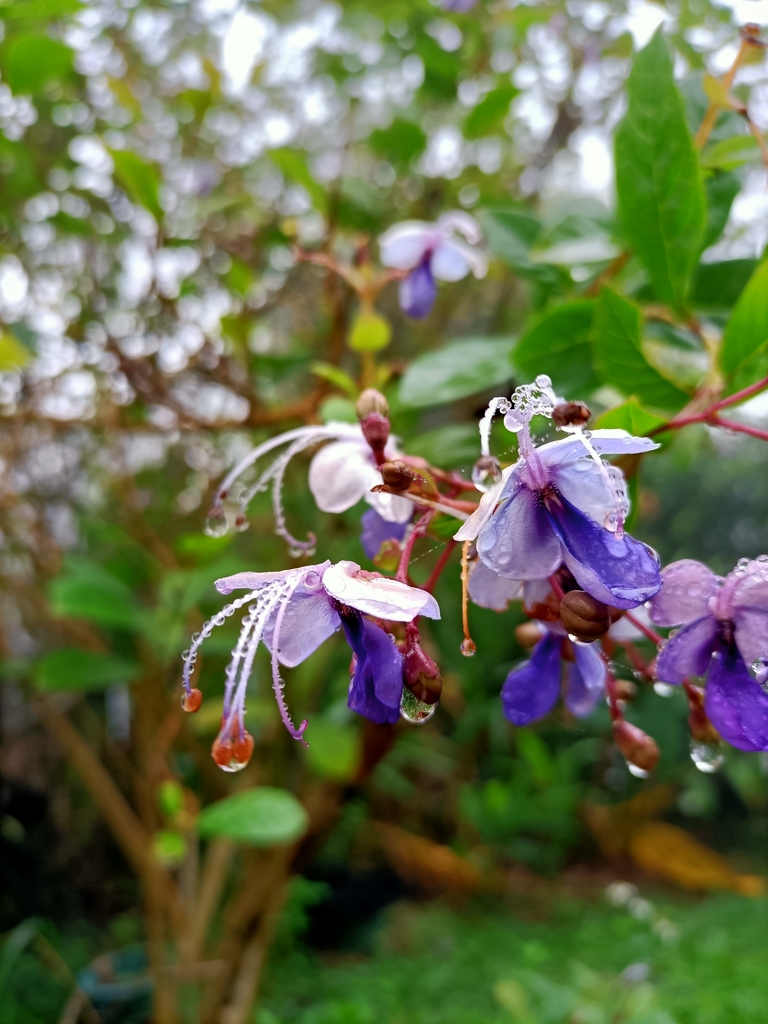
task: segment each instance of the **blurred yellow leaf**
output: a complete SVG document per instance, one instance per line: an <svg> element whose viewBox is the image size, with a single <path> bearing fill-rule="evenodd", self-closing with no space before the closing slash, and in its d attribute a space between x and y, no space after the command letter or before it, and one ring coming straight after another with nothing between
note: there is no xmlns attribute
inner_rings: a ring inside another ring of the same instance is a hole
<svg viewBox="0 0 768 1024"><path fill-rule="evenodd" d="M438 844L424 837L414 835L394 826L379 823L378 828L385 854L396 872L405 879L427 890L440 892L448 890L473 891L479 887L481 880L479 868L446 846Z"/></svg>
<svg viewBox="0 0 768 1024"><path fill-rule="evenodd" d="M388 321L371 307L362 305L352 325L349 337L349 347L356 351L374 351L382 349L388 344L391 338L391 326Z"/></svg>
<svg viewBox="0 0 768 1024"><path fill-rule="evenodd" d="M710 102L720 107L726 108L730 106L728 91L722 82L718 79L710 75L705 75L703 81L703 88Z"/></svg>
<svg viewBox="0 0 768 1024"><path fill-rule="evenodd" d="M4 332L0 337L0 371L7 371L23 368L30 360L33 356L26 347L11 334Z"/></svg>

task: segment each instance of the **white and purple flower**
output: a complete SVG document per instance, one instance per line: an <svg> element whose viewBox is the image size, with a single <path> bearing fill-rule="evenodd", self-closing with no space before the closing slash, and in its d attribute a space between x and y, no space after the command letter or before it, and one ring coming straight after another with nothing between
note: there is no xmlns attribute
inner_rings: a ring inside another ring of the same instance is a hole
<svg viewBox="0 0 768 1024"><path fill-rule="evenodd" d="M461 280L471 271L476 278L483 278L487 272L487 258L477 247L482 237L479 226L474 218L462 211L452 211L441 216L436 222L406 221L391 227L379 238L380 256L382 265L409 273L400 283L399 298L401 309L413 319L424 319L431 312L437 293L436 279L451 282Z"/></svg>
<svg viewBox="0 0 768 1024"><path fill-rule="evenodd" d="M662 682L680 684L688 676L707 676L704 711L722 737L733 746L746 751L768 751L768 695L761 687L768 664L768 555L752 560L745 559L724 579L718 578L709 568L694 560L686 559L672 563L662 571L663 586L651 603L650 617L657 626L682 626L664 645L657 659L657 677Z"/></svg>
<svg viewBox="0 0 768 1024"><path fill-rule="evenodd" d="M536 447L530 434L530 422L535 415L551 416L558 402L548 377L541 375L534 384L518 387L511 399L493 399L481 424L482 457L491 460L488 444L491 422L496 412L503 413L506 428L518 434L518 461L503 471L485 492L477 509L455 535L456 541L475 541L479 558L498 575L513 580L546 579L564 564L584 591L605 604L624 609L634 608L654 595L661 586L658 557L651 549L623 532L623 521L630 507L622 472L602 459L601 455L644 453L659 447L651 439L635 437L620 429L585 431L576 426L566 426L568 437Z"/></svg>
<svg viewBox="0 0 768 1024"><path fill-rule="evenodd" d="M229 594L237 590L247 590L206 623L184 656L183 681L187 699L192 693L191 676L199 647L214 630L239 609L247 610L226 674L224 702L217 761L225 770L236 771L245 766L233 749L247 737L244 720L246 690L259 644L263 642L271 654L273 687L283 723L294 739L302 739L307 722L294 726L285 702L279 665L293 667L304 661L332 634L342 627L356 658L348 699L349 708L379 723L393 723L399 718L403 681L403 657L391 637L368 616L386 621L409 622L421 615L437 619L441 615L436 600L428 593L395 580L364 571L355 563L345 560L334 565L328 562L275 572L242 572L215 581L220 594Z"/></svg>

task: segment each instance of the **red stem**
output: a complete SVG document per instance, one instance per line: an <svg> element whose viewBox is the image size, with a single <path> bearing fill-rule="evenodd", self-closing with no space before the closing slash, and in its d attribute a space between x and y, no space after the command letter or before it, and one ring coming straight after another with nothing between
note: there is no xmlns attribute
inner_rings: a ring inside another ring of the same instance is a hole
<svg viewBox="0 0 768 1024"><path fill-rule="evenodd" d="M733 421L723 419L717 416L714 424L723 428L746 434L763 440L768 441L768 431L766 431Z"/></svg>
<svg viewBox="0 0 768 1024"><path fill-rule="evenodd" d="M695 424L703 423L712 426L731 430L768 441L768 432L733 421L721 418L719 414L720 410L737 404L763 391L768 389L768 376L734 394L716 402L700 413L674 419L649 432L649 436Z"/></svg>
<svg viewBox="0 0 768 1024"><path fill-rule="evenodd" d="M555 575L551 575L547 578L553 592L559 601L562 601L564 596L564 592L560 584Z"/></svg>
<svg viewBox="0 0 768 1024"><path fill-rule="evenodd" d="M631 623L648 639L657 645L663 641L663 637L651 628L647 626L629 612L625 612L625 618Z"/></svg>
<svg viewBox="0 0 768 1024"><path fill-rule="evenodd" d="M458 542L450 539L446 544L428 579L420 588L429 593L433 591Z"/></svg>
<svg viewBox="0 0 768 1024"><path fill-rule="evenodd" d="M410 560L416 540L423 534L424 530L436 513L430 509L421 517L412 530L407 540L403 550L397 572L395 578L400 582L408 584L408 569Z"/></svg>
<svg viewBox="0 0 768 1024"><path fill-rule="evenodd" d="M768 388L768 377L766 377L732 395L713 404L712 411L718 411L723 408L737 404L754 395Z"/></svg>

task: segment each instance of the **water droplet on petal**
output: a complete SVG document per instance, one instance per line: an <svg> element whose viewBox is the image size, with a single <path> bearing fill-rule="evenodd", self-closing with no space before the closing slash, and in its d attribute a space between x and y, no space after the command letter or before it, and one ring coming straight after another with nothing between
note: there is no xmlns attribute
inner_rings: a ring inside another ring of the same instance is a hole
<svg viewBox="0 0 768 1024"><path fill-rule="evenodd" d="M476 652L476 644L470 638L465 638L460 645L461 654L466 657L472 657Z"/></svg>
<svg viewBox="0 0 768 1024"><path fill-rule="evenodd" d="M668 698L672 696L675 691L675 687L663 682L658 681L653 684L653 689L656 694L661 697Z"/></svg>
<svg viewBox="0 0 768 1024"><path fill-rule="evenodd" d="M428 704L420 700L406 687L404 687L402 693L400 705L400 713L402 718L413 724L423 724L432 718L437 708L437 701L433 704Z"/></svg>
<svg viewBox="0 0 768 1024"><path fill-rule="evenodd" d="M226 515L222 507L218 506L211 510L206 520L204 527L204 531L207 536L214 538L220 538L225 536L228 531L228 523Z"/></svg>
<svg viewBox="0 0 768 1024"><path fill-rule="evenodd" d="M722 765L724 760L724 756L721 745L717 743L703 743L692 739L690 746L690 756L697 769L707 774L711 774L717 772Z"/></svg>
<svg viewBox="0 0 768 1024"><path fill-rule="evenodd" d="M628 761L627 762L627 767L630 773L634 776L640 779L647 779L649 776L649 772Z"/></svg>
<svg viewBox="0 0 768 1024"><path fill-rule="evenodd" d="M752 664L751 669L755 676L755 680L764 692L768 693L768 658L760 658L755 660Z"/></svg>
<svg viewBox="0 0 768 1024"><path fill-rule="evenodd" d="M477 490L484 492L498 484L502 477L502 472L500 462L493 456L483 456L476 461L473 467L471 474L472 481Z"/></svg>

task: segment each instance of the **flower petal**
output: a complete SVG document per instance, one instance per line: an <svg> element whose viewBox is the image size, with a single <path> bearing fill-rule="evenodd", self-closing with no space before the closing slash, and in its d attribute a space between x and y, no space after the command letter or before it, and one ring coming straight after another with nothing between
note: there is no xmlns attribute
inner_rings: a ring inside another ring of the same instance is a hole
<svg viewBox="0 0 768 1024"><path fill-rule="evenodd" d="M473 245L479 244L482 239L482 233L479 224L476 219L466 212L458 210L444 212L436 221L436 227L447 237L452 231L458 231L466 237L467 242Z"/></svg>
<svg viewBox="0 0 768 1024"><path fill-rule="evenodd" d="M370 578L370 574L364 573L356 563L344 560L326 569L322 579L323 585L329 594L341 603L369 615L386 620L407 622L420 615L436 619L440 619L440 611L436 600L427 592L387 577Z"/></svg>
<svg viewBox="0 0 768 1024"><path fill-rule="evenodd" d="M646 437L635 437L624 430L618 429L598 429L590 432L589 437L592 446L599 454L608 455L639 454L657 449L659 444ZM584 439L576 432L567 437L543 445L537 448L537 453L544 464L548 467L558 466L589 455Z"/></svg>
<svg viewBox="0 0 768 1024"><path fill-rule="evenodd" d="M433 225L420 221L401 222L387 230L378 238L381 264L385 266L403 270L410 270L420 263L425 253L435 242L437 236Z"/></svg>
<svg viewBox="0 0 768 1024"><path fill-rule="evenodd" d="M562 545L564 562L584 590L597 599L613 606L625 609L635 607L652 597L661 587L658 558L648 547L626 534L620 537L598 524L563 497L546 502L546 515Z"/></svg>
<svg viewBox="0 0 768 1024"><path fill-rule="evenodd" d="M340 618L333 604L321 586L314 594L303 593L297 588L285 609L282 621L279 639L278 660L287 667L293 667L301 663L308 657L330 636L340 628ZM278 610L275 609L266 625L263 635L263 640L268 650L272 652L273 632Z"/></svg>
<svg viewBox="0 0 768 1024"><path fill-rule="evenodd" d="M760 658L768 658L768 563L761 558L750 562L741 573L737 569L734 574L730 574L723 589L731 589L730 604L732 618L734 622L736 643L747 665L751 665ZM729 586L731 575L737 575L732 590Z"/></svg>
<svg viewBox="0 0 768 1024"><path fill-rule="evenodd" d="M524 726L535 720L544 716L554 707L558 697L560 686L560 651L562 640L549 634L535 645L530 659L509 673L502 689L501 696L505 716L515 725Z"/></svg>
<svg viewBox="0 0 768 1024"><path fill-rule="evenodd" d="M510 478L517 466L516 464L503 470L501 478L498 483L483 493L477 508L462 525L452 539L461 542L476 539L480 531L493 513L498 503L506 492ZM511 483L509 490L514 492L520 483L516 480Z"/></svg>
<svg viewBox="0 0 768 1024"><path fill-rule="evenodd" d="M406 530L406 524L389 521L382 518L374 508L369 508L361 518L362 529L360 539L366 555L372 560L379 552L383 543L388 540L402 541Z"/></svg>
<svg viewBox="0 0 768 1024"><path fill-rule="evenodd" d="M517 580L527 580L545 578L557 569L562 559L561 546L550 525L544 508L537 493L522 485L503 503L482 529L477 540L478 553L487 566L500 575Z"/></svg>
<svg viewBox="0 0 768 1024"><path fill-rule="evenodd" d="M347 641L356 655L356 665L350 684L348 703L349 708L378 724L393 724L399 719L399 708L403 685L402 657L394 642L378 625L355 613L342 616L341 620Z"/></svg>
<svg viewBox="0 0 768 1024"><path fill-rule="evenodd" d="M378 492L368 491L365 496L365 500L380 517L389 523L403 525L408 523L413 516L414 504L410 499L384 492Z"/></svg>
<svg viewBox="0 0 768 1024"><path fill-rule="evenodd" d="M573 462L556 467L552 474L554 484L559 492L572 504L587 514L599 524L604 524L607 514L615 512L615 500L605 477L593 459L579 459Z"/></svg>
<svg viewBox="0 0 768 1024"><path fill-rule="evenodd" d="M425 259L417 266L399 284L399 301L400 307L404 313L414 319L423 319L427 317L433 308L437 293L437 289L429 260Z"/></svg>
<svg viewBox="0 0 768 1024"><path fill-rule="evenodd" d="M366 442L350 440L331 443L315 454L309 466L309 486L318 508L325 512L340 513L352 507L374 486L381 483L381 476L374 463L372 454Z"/></svg>
<svg viewBox="0 0 768 1024"><path fill-rule="evenodd" d="M705 712L724 740L736 748L747 751L768 751L768 696L751 676L742 659L735 650L716 652L708 675L705 696Z"/></svg>
<svg viewBox="0 0 768 1024"><path fill-rule="evenodd" d="M435 278L449 282L461 280L471 271L476 278L484 278L487 272L487 261L485 255L479 250L456 238L446 240L434 250L430 265L431 270Z"/></svg>
<svg viewBox="0 0 768 1024"><path fill-rule="evenodd" d="M309 574L314 573L321 577L331 564L330 560L323 561L323 563L284 570L269 572L257 572L245 571L221 578L216 580L214 585L221 594L227 595L238 589L249 590L258 590L278 580L288 580L293 578L298 574Z"/></svg>
<svg viewBox="0 0 768 1024"><path fill-rule="evenodd" d="M710 598L717 594L718 588L716 575L707 567L701 563L692 559L683 559L670 564L661 571L662 589L652 598L650 615L653 622L662 626L671 626L688 623L707 615Z"/></svg>
<svg viewBox="0 0 768 1024"><path fill-rule="evenodd" d="M666 643L658 656L656 672L659 681L676 684L680 683L689 675L705 675L716 645L719 631L717 621L709 614L683 627Z"/></svg>
<svg viewBox="0 0 768 1024"><path fill-rule="evenodd" d="M477 558L470 567L468 581L468 593L472 602L478 606L498 611L502 611L506 609L511 601L522 599L522 582L518 580L513 580L500 576L487 566L481 559Z"/></svg>
<svg viewBox="0 0 768 1024"><path fill-rule="evenodd" d="M596 645L573 642L575 662L568 665L566 672L566 688L564 701L571 713L578 717L585 717L590 714L604 693L607 671L606 666Z"/></svg>

